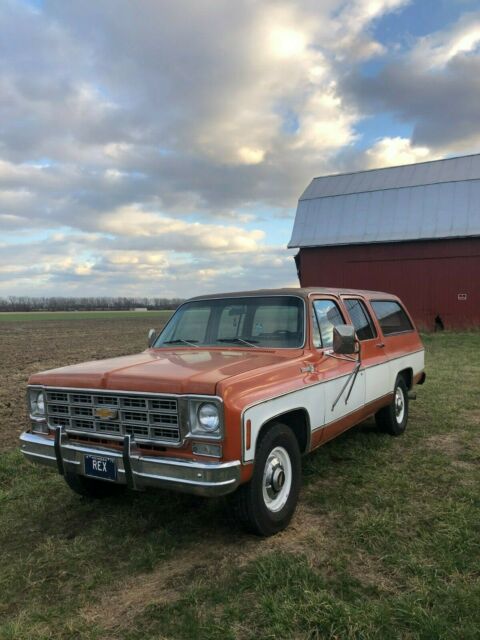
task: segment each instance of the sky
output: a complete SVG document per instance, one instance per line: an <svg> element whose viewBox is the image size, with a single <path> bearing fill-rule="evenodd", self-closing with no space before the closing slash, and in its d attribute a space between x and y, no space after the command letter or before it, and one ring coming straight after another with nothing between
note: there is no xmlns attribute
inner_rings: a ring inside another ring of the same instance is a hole
<svg viewBox="0 0 480 640"><path fill-rule="evenodd" d="M186 297L203 293L298 285L292 251L287 249L298 199L314 176L387 166L480 152L480 0L137 0L0 0L0 296L111 296Z"/></svg>

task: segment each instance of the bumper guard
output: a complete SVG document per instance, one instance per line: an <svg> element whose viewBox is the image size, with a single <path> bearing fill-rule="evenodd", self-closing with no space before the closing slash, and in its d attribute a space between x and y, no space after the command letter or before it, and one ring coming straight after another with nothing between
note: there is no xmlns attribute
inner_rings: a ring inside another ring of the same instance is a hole
<svg viewBox="0 0 480 640"><path fill-rule="evenodd" d="M63 428L57 426L54 439L26 431L20 437L22 454L31 461L46 465L57 469L60 474L71 473L85 475L85 456L90 455L107 457L115 462L117 470L117 484L125 484L134 490L141 490L147 487L155 487L169 489L209 497L223 496L234 491L240 483L240 461L222 463L210 462L188 461L181 459L141 455L129 435L125 436L122 451L113 450L102 446L91 447L70 441ZM98 480L107 482L111 480Z"/></svg>

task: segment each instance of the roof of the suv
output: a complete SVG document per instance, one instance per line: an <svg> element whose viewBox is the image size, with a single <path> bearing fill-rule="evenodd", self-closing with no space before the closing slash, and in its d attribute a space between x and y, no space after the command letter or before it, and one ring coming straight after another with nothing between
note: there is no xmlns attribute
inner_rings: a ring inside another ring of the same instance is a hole
<svg viewBox="0 0 480 640"><path fill-rule="evenodd" d="M395 295L383 292L364 290L341 288L328 288L320 287L298 288L293 288L266 289L246 291L219 293L197 296L189 300L203 300L221 298L233 298L263 296L298 296L306 299L314 295L328 295L337 297L341 295L359 295L369 299L373 298L378 299L398 299Z"/></svg>

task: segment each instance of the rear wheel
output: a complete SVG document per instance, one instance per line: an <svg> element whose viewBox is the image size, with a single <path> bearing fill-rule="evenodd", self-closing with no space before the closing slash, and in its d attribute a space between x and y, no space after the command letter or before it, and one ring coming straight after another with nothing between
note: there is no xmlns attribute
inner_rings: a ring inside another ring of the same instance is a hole
<svg viewBox="0 0 480 640"><path fill-rule="evenodd" d="M296 508L301 484L301 456L297 440L290 428L285 425L277 423L267 430L257 445L253 477L249 482L242 486L230 497L232 510L235 520L248 530L262 536L270 536L286 528Z"/></svg>
<svg viewBox="0 0 480 640"><path fill-rule="evenodd" d="M390 404L379 411L375 416L377 424L382 430L394 436L398 436L404 433L407 426L409 409L408 390L403 376L398 376L395 384L393 400Z"/></svg>
<svg viewBox="0 0 480 640"><path fill-rule="evenodd" d="M125 492L127 486L110 482L97 480L83 476L67 472L66 472L64 476L67 485L76 493L84 497L99 499L111 496L120 495Z"/></svg>

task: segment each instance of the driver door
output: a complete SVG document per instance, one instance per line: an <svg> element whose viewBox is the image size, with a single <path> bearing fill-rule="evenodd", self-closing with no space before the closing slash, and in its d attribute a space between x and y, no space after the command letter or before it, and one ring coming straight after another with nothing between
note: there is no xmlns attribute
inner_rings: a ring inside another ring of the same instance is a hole
<svg viewBox="0 0 480 640"><path fill-rule="evenodd" d="M358 373L355 380L351 379L346 388L342 391L347 381L348 377L354 369L355 363L342 356L338 356L333 353L333 330L336 325L349 323L345 318L344 310L338 302L332 299L314 299L313 304L313 341L316 348L323 350L323 357L317 368L322 375L324 381L325 399L325 426L352 414L352 424L355 423L355 412L363 408L365 401L365 374L362 367ZM349 422L345 428L349 428Z"/></svg>

